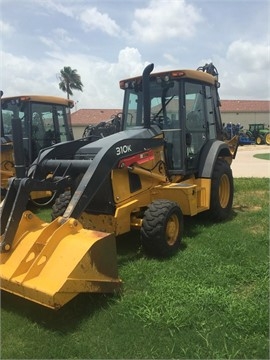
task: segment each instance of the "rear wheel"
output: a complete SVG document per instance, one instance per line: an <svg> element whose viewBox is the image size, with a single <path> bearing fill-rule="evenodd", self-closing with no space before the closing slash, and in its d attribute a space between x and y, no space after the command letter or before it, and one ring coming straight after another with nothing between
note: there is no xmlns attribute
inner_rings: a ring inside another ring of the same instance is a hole
<svg viewBox="0 0 270 360"><path fill-rule="evenodd" d="M141 233L141 239L144 250L151 256L166 257L171 256L177 252L179 248L183 234L183 215L181 210L177 204L168 200L162 200L153 201L145 212L142 224Z"/></svg>
<svg viewBox="0 0 270 360"><path fill-rule="evenodd" d="M233 180L232 171L228 163L224 160L218 159L215 165L211 181L211 196L209 214L213 220L217 221L221 221L227 219L230 213L232 208L234 189L233 184Z"/></svg>
<svg viewBox="0 0 270 360"><path fill-rule="evenodd" d="M265 134L264 140L267 145L270 145L270 133L266 133L268 134Z"/></svg>
<svg viewBox="0 0 270 360"><path fill-rule="evenodd" d="M257 136L255 141L257 145L259 145L263 144L263 140L261 136L257 135L259 136Z"/></svg>

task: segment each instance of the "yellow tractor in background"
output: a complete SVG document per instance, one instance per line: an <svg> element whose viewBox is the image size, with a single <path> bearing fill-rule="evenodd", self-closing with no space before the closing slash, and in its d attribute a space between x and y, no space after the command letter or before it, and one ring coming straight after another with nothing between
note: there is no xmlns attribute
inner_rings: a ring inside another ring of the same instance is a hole
<svg viewBox="0 0 270 360"><path fill-rule="evenodd" d="M24 165L27 169L34 161L37 157L40 150L44 148L60 142L74 139L71 124L70 110L74 105L73 101L59 97L47 96L31 95L7 97L2 97L3 92L1 92L1 166L0 170L1 180L1 200L5 196L8 186L9 179L15 175L14 154L13 142L16 141L22 142L23 146L21 149L22 153L18 155L24 158ZM52 200L51 193L38 192L31 195L32 200L40 206L47 203L48 199ZM12 134L12 127L11 123L13 118L19 119L21 123L22 134Z"/></svg>
<svg viewBox="0 0 270 360"><path fill-rule="evenodd" d="M77 295L84 292L115 292L122 286L118 276L115 237L133 230L140 230L141 242L145 252L151 256L166 257L174 255L179 249L183 233L183 215L193 216L206 211L214 221L226 220L231 212L234 191L231 164L238 147L237 137L225 143L219 107L220 103L218 92L218 72L212 63L194 70L177 70L153 73L154 64L149 64L140 76L120 81L120 87L124 92L123 111L119 117L120 131L99 140L90 135L78 140L59 143L40 151L37 159L28 172L27 177L21 176L25 171L18 172L10 185L2 207L1 220L1 263L0 267L1 289L54 309L58 309ZM32 191L54 191L59 195L53 207L53 221L47 224L25 208ZM21 122L13 119L13 129L19 134ZM18 170L23 168L23 161L18 157L15 161ZM21 153L18 141L18 150L14 153Z"/></svg>

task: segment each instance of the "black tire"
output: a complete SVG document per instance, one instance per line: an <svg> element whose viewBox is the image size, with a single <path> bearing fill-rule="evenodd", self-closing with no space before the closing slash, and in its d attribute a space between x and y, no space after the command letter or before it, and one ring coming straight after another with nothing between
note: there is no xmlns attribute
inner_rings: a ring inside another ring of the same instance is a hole
<svg viewBox="0 0 270 360"><path fill-rule="evenodd" d="M56 200L53 206L52 207L52 212L51 217L52 215L52 220L56 219L58 217L63 215L70 201L71 197L71 192L69 191L65 191L64 193L60 194L60 195Z"/></svg>
<svg viewBox="0 0 270 360"><path fill-rule="evenodd" d="M183 234L183 214L177 203L162 199L152 202L144 214L141 230L141 240L143 248L148 255L152 256L165 258L174 255L179 249Z"/></svg>
<svg viewBox="0 0 270 360"><path fill-rule="evenodd" d="M216 162L213 172L211 182L210 208L209 213L210 217L215 221L220 221L224 220L228 218L231 212L233 200L234 190L232 171L228 163L224 160L218 159Z"/></svg>

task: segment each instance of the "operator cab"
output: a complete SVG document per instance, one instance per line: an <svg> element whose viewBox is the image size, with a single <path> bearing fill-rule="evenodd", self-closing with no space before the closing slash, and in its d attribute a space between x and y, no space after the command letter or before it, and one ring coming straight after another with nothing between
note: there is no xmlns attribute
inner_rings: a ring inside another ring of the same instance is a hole
<svg viewBox="0 0 270 360"><path fill-rule="evenodd" d="M196 171L198 164L201 149L208 140L217 139L222 129L222 125L218 108L219 104L216 81L213 76L200 71L186 70L181 71L174 71L155 74L151 74L149 78L150 120L144 118L144 103L141 77L125 80L120 82L120 87L125 90L123 113L123 130L141 127L151 127L151 125L158 125L162 130L165 141L165 145L167 156L167 163L171 174L184 174ZM149 121L149 125L145 123Z"/></svg>
<svg viewBox="0 0 270 360"><path fill-rule="evenodd" d="M38 155L39 151L44 148L55 144L61 142L73 139L70 117L70 109L73 105L73 101L55 97L37 96L21 96L17 97L13 97L1 98L1 124L4 134L12 140L12 118L20 119L22 127L24 149L26 166L30 165Z"/></svg>

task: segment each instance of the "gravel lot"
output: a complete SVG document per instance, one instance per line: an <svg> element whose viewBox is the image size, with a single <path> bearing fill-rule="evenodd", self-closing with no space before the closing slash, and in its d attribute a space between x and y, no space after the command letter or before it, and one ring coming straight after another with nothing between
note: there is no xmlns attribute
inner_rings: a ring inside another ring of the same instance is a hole
<svg viewBox="0 0 270 360"><path fill-rule="evenodd" d="M270 153L270 146L266 145L246 145L242 146L239 146L236 157L233 161L231 166L233 173L234 178L245 177L270 177L270 160L266 160L260 159L254 157L255 154L261 154Z"/></svg>

